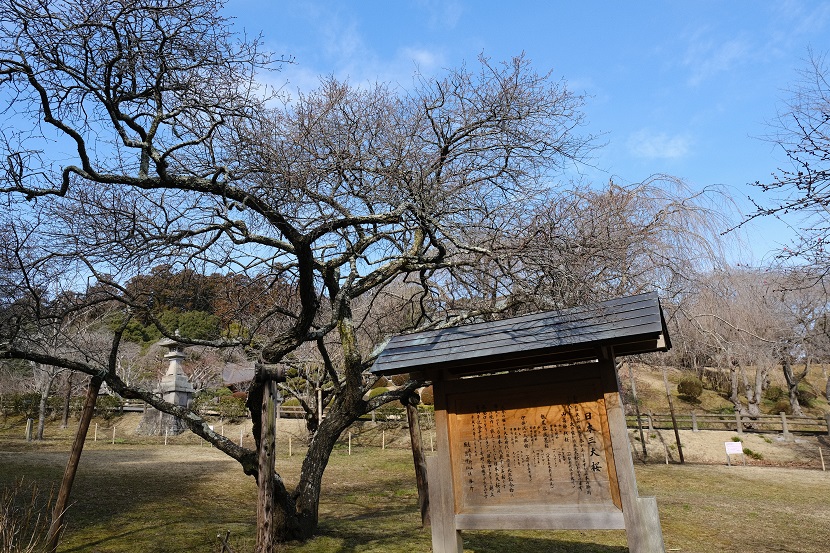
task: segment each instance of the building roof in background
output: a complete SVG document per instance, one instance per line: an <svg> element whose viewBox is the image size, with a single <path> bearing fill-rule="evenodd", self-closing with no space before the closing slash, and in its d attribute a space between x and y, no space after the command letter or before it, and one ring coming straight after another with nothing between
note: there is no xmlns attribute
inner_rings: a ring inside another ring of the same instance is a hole
<svg viewBox="0 0 830 553"><path fill-rule="evenodd" d="M250 381L254 379L255 369L254 362L244 364L236 363L226 363L222 369L222 379L225 386L230 386L241 383Z"/></svg>

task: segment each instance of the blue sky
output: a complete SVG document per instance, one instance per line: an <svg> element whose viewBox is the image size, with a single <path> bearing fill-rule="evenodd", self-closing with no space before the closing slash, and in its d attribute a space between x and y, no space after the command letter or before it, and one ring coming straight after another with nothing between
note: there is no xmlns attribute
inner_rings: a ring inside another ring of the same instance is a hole
<svg viewBox="0 0 830 553"><path fill-rule="evenodd" d="M322 75L333 75L354 83L385 81L409 88L416 68L426 76L466 62L473 64L480 53L500 62L524 52L539 72L550 70L555 77L564 79L573 91L587 95L587 132L604 134L605 147L596 152L592 167L583 167L583 177L595 183L636 183L658 172L683 178L694 190L713 185L725 185L742 208L750 210L746 196L760 194L746 183L769 180L772 172L784 163L782 153L762 138L771 132L769 124L787 97L787 88L796 82L811 48L818 53L830 52L830 3L815 1L751 2L747 1L561 2L442 0L357 1L291 0L266 4L258 0L229 0L226 9L248 33L261 31L269 48L296 60L271 78L290 92L314 88ZM766 221L748 228L750 248L756 261L792 235L784 225Z"/></svg>

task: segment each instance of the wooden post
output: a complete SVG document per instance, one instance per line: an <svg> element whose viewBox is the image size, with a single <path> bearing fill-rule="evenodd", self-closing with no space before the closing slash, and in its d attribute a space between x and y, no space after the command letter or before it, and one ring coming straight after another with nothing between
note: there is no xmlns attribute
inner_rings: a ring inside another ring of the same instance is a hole
<svg viewBox="0 0 830 553"><path fill-rule="evenodd" d="M98 423L95 423L94 438L94 442L97 442L98 430Z"/></svg>
<svg viewBox="0 0 830 553"><path fill-rule="evenodd" d="M27 423L25 433L25 437L27 442L31 442L32 440L33 419L29 418L27 418Z"/></svg>
<svg viewBox="0 0 830 553"><path fill-rule="evenodd" d="M116 444L115 443L115 440L116 428L117 427L113 426L112 431L112 445Z"/></svg>
<svg viewBox="0 0 830 553"><path fill-rule="evenodd" d="M819 451L822 468L822 471L826 471L825 464L823 457L822 449L823 448L819 447Z"/></svg>
<svg viewBox="0 0 830 553"><path fill-rule="evenodd" d="M243 447L244 429L245 428L240 428L240 435L239 446L242 447Z"/></svg>
<svg viewBox="0 0 830 553"><path fill-rule="evenodd" d="M641 420L636 390L636 386L631 363L628 363L630 380L632 388L633 401L637 420L637 424L643 453L643 460L647 459L647 449L641 422Z"/></svg>
<svg viewBox="0 0 830 553"><path fill-rule="evenodd" d="M418 394L413 392L410 396L402 401L406 409L410 433L411 443L418 495L418 501L422 522L422 526L426 527L430 525L429 507L429 492L426 470L426 458L423 450L422 437L417 405L420 401Z"/></svg>
<svg viewBox="0 0 830 553"><path fill-rule="evenodd" d="M676 419L672 400L667 378L667 373L664 366L663 374L672 421L679 455L680 463L684 465L684 458Z"/></svg>
<svg viewBox="0 0 830 553"><path fill-rule="evenodd" d="M451 461L449 453L448 418L444 388L444 380L438 375L430 379L433 381L435 402L435 426L438 454L426 459L429 482L429 497L432 543L432 550L436 553L463 553L463 544L460 531L455 528L455 511Z"/></svg>
<svg viewBox="0 0 830 553"><path fill-rule="evenodd" d="M653 497L638 497L635 471L629 452L626 423L620 400L619 387L614 368L613 352L608 352L607 358L600 361L601 366L606 365L602 370L601 377L604 383L604 399L607 412L607 418L621 498L628 548L631 553L665 553L665 549L656 501Z"/></svg>
<svg viewBox="0 0 830 553"><path fill-rule="evenodd" d="M65 430L68 426L68 422L70 407L71 400L72 382L74 371L69 371L66 378L66 389L64 399L62 417L60 428Z"/></svg>
<svg viewBox="0 0 830 553"><path fill-rule="evenodd" d="M275 509L275 500L273 483L275 471L275 457L276 403L277 385L273 379L267 378L263 383L263 392L261 410L261 421L260 440L258 458L258 472L257 525L256 552L261 553L269 553L275 549L276 543L275 529L272 516Z"/></svg>
<svg viewBox="0 0 830 553"><path fill-rule="evenodd" d="M739 411L735 411L736 425L736 429L738 434L741 435L743 434L743 425L740 412Z"/></svg>
<svg viewBox="0 0 830 553"><path fill-rule="evenodd" d="M165 446L168 445L168 430L166 427L165 429L164 444Z"/></svg>
<svg viewBox="0 0 830 553"><path fill-rule="evenodd" d="M782 433L785 439L788 440L792 439L792 436L789 431L787 422L786 413L782 411L779 414L781 418L782 424Z"/></svg>
<svg viewBox="0 0 830 553"><path fill-rule="evenodd" d="M60 487L52 513L52 517L47 540L47 551L52 553L56 551L63 526L63 518L66 511L69 498L90 424L101 383L101 379L93 377L90 382L85 399L84 405L78 427Z"/></svg>
<svg viewBox="0 0 830 553"><path fill-rule="evenodd" d="M692 424L692 428L693 432L699 432L698 424L697 420L696 413L697 412L693 411L691 413Z"/></svg>
<svg viewBox="0 0 830 553"><path fill-rule="evenodd" d="M385 450L385 430L382 430L382 450Z"/></svg>
<svg viewBox="0 0 830 553"><path fill-rule="evenodd" d="M650 411L647 415L648 425L648 433L646 437L646 440L650 440L650 435L654 432L653 417L652 413Z"/></svg>
<svg viewBox="0 0 830 553"><path fill-rule="evenodd" d="M349 431L348 436L348 455L351 456L352 452L352 435L351 431Z"/></svg>

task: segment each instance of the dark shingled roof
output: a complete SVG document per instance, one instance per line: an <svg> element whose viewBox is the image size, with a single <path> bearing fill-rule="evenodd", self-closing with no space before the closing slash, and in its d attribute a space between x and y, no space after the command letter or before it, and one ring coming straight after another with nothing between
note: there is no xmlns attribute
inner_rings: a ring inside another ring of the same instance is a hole
<svg viewBox="0 0 830 553"><path fill-rule="evenodd" d="M440 330L395 336L387 344L371 370L374 374L394 374L433 369L447 369L455 373L479 373L593 359L599 358L600 347L613 346L615 355L625 355L668 350L671 345L657 293L647 293L566 310L551 311L490 322L472 324Z"/></svg>

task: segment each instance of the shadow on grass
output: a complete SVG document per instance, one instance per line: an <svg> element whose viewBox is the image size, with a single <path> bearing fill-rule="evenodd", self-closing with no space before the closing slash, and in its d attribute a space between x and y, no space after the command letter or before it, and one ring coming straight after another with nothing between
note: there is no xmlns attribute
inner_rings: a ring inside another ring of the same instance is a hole
<svg viewBox="0 0 830 553"><path fill-rule="evenodd" d="M233 461L203 457L170 462L164 451L136 449L131 451L105 450L85 452L72 498L73 504L68 515L69 527L61 548L62 552L99 551L105 552L210 550L210 539L219 529L232 527L234 540L243 544L239 551L251 551L255 527L255 489ZM407 553L429 551L430 530L421 528L417 505L417 495L407 455L394 455L375 465L368 465L369 454L363 459L334 461L322 494L320 524L316 538L303 544L287 544L283 550L294 553L326 552L349 553L366 552ZM625 553L628 548L616 544L625 543L622 534L558 532L487 532L464 532L465 549L477 553L565 553ZM23 454L13 461L6 455L6 466L0 466L0 474L6 468L43 480L58 481L66 454L49 453L30 458ZM367 465L373 467L369 481L354 470L365 470Z"/></svg>
<svg viewBox="0 0 830 553"><path fill-rule="evenodd" d="M617 546L557 539L552 531L550 538L529 536L518 536L497 532L478 532L473 534L464 535L464 549L469 549L477 553L505 553L509 552L538 553L628 553L629 549L625 546Z"/></svg>
<svg viewBox="0 0 830 553"><path fill-rule="evenodd" d="M406 526L390 531L388 526L382 523L377 526L386 530L374 530L359 524L346 524L347 518L354 520L362 517L341 517L340 521L321 524L318 536L322 541L315 544L309 543L307 548L299 546L296 551L325 551L335 553L356 553L366 551L420 551L431 542L430 530L418 528L414 530ZM512 533L507 531L479 532L463 532L464 550L476 553L628 553L628 547L621 545L609 545L591 542L591 537L595 536L598 542L607 541L601 532L590 533L585 536L585 541L576 541L562 537L557 537L556 532L531 532ZM381 517L375 515L374 520L396 514L385 511ZM409 515L410 508L395 510Z"/></svg>
<svg viewBox="0 0 830 553"><path fill-rule="evenodd" d="M409 478L396 475L378 479L347 492L333 490L324 495L327 510L334 511L329 514L322 514L316 538L305 544L295 544L287 550L299 553L324 551L333 553L384 552L409 552L429 550L431 539L430 528L421 528L417 505L417 494ZM532 531L473 531L462 533L465 552L486 553L628 553L628 548L623 545L608 545L608 543L625 543L625 537L621 531L574 532ZM394 494L389 490L407 490L407 495Z"/></svg>
<svg viewBox="0 0 830 553"><path fill-rule="evenodd" d="M67 548L61 547L60 549L61 553L84 552L88 551L92 548L97 546L99 547L104 545L149 531L159 531L163 528L174 525L168 522L145 527L118 533L111 533L99 539L95 540L86 541L82 544Z"/></svg>
<svg viewBox="0 0 830 553"><path fill-rule="evenodd" d="M234 461L224 458L204 458L187 459L187 451L174 463L152 449L128 449L89 450L84 452L72 492L66 517L68 526L61 551L88 551L92 548L108 551L132 551L147 550L141 545L165 532L165 526L183 521L192 520L197 532L205 533L199 528L218 520L235 518L235 512L226 514L224 507L229 506L237 512L238 498L215 489L217 478L237 469L240 481L246 479ZM8 484L6 476L22 477L43 487L57 488L68 456L67 452L42 451L30 453L0 455L0 488Z"/></svg>

